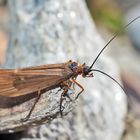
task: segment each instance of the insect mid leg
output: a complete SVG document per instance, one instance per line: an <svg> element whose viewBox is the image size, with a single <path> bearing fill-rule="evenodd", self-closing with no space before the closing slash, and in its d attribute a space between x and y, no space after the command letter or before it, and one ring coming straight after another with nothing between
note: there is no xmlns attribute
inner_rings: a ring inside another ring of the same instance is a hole
<svg viewBox="0 0 140 140"><path fill-rule="evenodd" d="M64 82L63 81L61 89L65 90L66 89L67 89L67 93L66 91L64 95L63 94L64 98L66 95L69 99L70 100L72 101L71 97L69 96L68 91L69 89L72 90L74 89L71 89L71 87L73 83L71 80L68 80Z"/></svg>
<svg viewBox="0 0 140 140"><path fill-rule="evenodd" d="M75 83L80 89L81 87L81 90L77 95L75 99L77 99L79 96L84 90L83 86L80 84L74 79L72 79L73 83Z"/></svg>
<svg viewBox="0 0 140 140"><path fill-rule="evenodd" d="M66 93L65 92L64 97L67 96L68 97L70 101L72 101L71 97L69 95L68 90L74 90L72 89L71 88L71 87L73 83L71 80L68 80L66 84L66 86L68 89Z"/></svg>
<svg viewBox="0 0 140 140"><path fill-rule="evenodd" d="M38 94L31 109L26 117L22 119L22 121L26 121L30 118L31 114L34 109L36 104L40 98L41 94L39 89Z"/></svg>
<svg viewBox="0 0 140 140"><path fill-rule="evenodd" d="M66 96L70 99L71 102L72 100L68 94L68 90L69 90L72 84L72 81L68 80L69 81L66 81L62 83L62 87L60 87L64 90L63 91L60 98L60 114L62 118L63 115L62 110L62 106L63 100L64 100Z"/></svg>

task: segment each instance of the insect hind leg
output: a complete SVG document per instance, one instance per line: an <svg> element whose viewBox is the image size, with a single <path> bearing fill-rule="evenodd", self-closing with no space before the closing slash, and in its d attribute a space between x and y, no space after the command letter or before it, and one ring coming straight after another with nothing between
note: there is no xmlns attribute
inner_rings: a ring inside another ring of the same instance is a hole
<svg viewBox="0 0 140 140"><path fill-rule="evenodd" d="M39 89L38 94L35 100L33 105L28 114L25 118L24 118L20 120L24 122L27 121L29 119L35 107L35 106L40 98L41 94Z"/></svg>

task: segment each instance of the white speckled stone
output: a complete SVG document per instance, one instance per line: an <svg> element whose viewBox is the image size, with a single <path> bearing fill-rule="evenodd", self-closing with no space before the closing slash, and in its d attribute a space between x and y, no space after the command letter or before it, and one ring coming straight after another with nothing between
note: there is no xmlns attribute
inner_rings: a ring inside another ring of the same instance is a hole
<svg viewBox="0 0 140 140"><path fill-rule="evenodd" d="M84 0L9 0L10 7L11 19L11 33L7 57L8 59L7 66L15 68L16 67L35 65L63 62L71 59L76 61L85 62L90 65L104 45L104 43L100 36L97 32L94 24L90 16ZM74 140L119 140L123 131L124 125L124 119L126 112L126 98L120 87L119 87L109 79L102 75L94 73L95 77L94 78L78 79L82 84L85 89L84 93L80 96L78 104L73 111L73 113L69 113L66 118L54 120L51 124L46 126L44 125L38 128L30 129L29 134L34 136L34 140L38 139L38 135L41 139L54 140L67 140L65 139ZM100 57L95 66L111 75L118 80L119 72L117 67L111 59L104 53ZM29 138L24 138L22 139L26 140Z"/></svg>

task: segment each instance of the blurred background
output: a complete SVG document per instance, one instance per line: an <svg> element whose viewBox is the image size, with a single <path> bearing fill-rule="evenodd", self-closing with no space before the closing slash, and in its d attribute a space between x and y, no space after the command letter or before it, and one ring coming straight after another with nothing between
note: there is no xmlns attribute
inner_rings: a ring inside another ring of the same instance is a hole
<svg viewBox="0 0 140 140"><path fill-rule="evenodd" d="M119 66L121 70L121 76L123 84L128 95L128 101L129 99L128 108L129 110L128 115L126 119L126 127L122 140L139 140L140 138L140 38L139 40L140 34L140 19L139 19L133 23L116 38L115 39L112 43L113 47L108 47L109 52L111 56L112 56ZM140 16L140 1L138 0L100 0L101 1L95 0L86 0L88 6L94 20L95 20L98 30L106 42L108 42L111 37L117 32L125 25L138 16Z"/></svg>
<svg viewBox="0 0 140 140"><path fill-rule="evenodd" d="M140 19L139 19L133 23L124 31L112 42L113 46L114 47L109 47L107 48L107 52L112 56L119 66L121 71L121 77L126 91L128 95L129 104L128 106L129 110L128 115L126 119L126 127L122 140L139 140L140 138L140 62L140 38L139 40L140 34ZM108 42L111 37L122 28L126 24L136 17L140 15L140 1L138 0L102 0L86 0L87 4L88 7L95 22L98 30L106 42ZM5 55L6 49L8 42L8 23L9 17L8 12L8 8L6 0L0 0L0 64L4 64L5 60Z"/></svg>

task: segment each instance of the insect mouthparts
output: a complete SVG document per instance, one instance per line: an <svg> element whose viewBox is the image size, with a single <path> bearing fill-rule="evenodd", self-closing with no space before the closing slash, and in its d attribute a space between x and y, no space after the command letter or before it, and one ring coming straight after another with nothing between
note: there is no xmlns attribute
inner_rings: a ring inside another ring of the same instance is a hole
<svg viewBox="0 0 140 140"><path fill-rule="evenodd" d="M83 69L83 77L86 77L88 75L90 75L88 74L92 71L89 66L85 66Z"/></svg>

